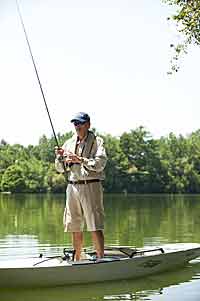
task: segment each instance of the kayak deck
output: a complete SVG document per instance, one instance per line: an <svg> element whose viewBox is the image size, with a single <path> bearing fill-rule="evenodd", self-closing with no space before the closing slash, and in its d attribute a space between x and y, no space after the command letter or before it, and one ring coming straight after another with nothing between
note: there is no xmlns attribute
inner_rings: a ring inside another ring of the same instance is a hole
<svg viewBox="0 0 200 301"><path fill-rule="evenodd" d="M152 274L159 273L179 267L200 256L200 244L170 244L160 247L147 247L139 249L124 246L118 247L111 247L105 248L105 257L101 259L96 258L94 251L89 251L85 250L83 257L80 261L73 261L73 250L64 249L63 255L46 257L41 254L38 257L0 262L0 287L41 287L58 286L72 284L90 283L114 280L126 279L143 277Z"/></svg>
<svg viewBox="0 0 200 301"><path fill-rule="evenodd" d="M130 246L118 246L120 247L113 246L105 247L105 253L103 258L99 259L96 256L96 252L89 249L84 249L81 260L79 261L73 261L73 254L74 250L70 249L64 248L63 255L51 256L45 256L41 254L37 257L4 261L0 262L0 269L5 268L19 268L47 266L67 266L88 264L108 262L132 258L135 258L151 256L155 256L159 254L165 254L173 252L178 252L190 249L200 248L200 244L180 244L168 244L164 246L160 247L146 247L138 249L134 247Z"/></svg>

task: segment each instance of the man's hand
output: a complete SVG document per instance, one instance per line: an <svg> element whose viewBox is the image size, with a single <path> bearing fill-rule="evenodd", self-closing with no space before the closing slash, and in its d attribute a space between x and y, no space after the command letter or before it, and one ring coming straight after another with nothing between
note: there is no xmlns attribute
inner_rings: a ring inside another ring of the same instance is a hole
<svg viewBox="0 0 200 301"><path fill-rule="evenodd" d="M62 161L68 164L73 163L81 163L83 160L83 158L79 156L78 155L71 152L64 152L64 149L61 148L56 146L55 149L55 153L58 160L60 159Z"/></svg>
<svg viewBox="0 0 200 301"><path fill-rule="evenodd" d="M81 163L82 161L82 157L78 156L78 155L71 152L70 151L67 155L66 162L69 163Z"/></svg>
<svg viewBox="0 0 200 301"><path fill-rule="evenodd" d="M65 150L60 147L56 146L55 149L55 155L58 156L63 156L64 152L64 151Z"/></svg>

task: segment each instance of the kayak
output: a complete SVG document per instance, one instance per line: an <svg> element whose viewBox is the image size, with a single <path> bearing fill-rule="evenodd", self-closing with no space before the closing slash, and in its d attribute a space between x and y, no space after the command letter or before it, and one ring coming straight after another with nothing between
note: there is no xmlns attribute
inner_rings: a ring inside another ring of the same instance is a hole
<svg viewBox="0 0 200 301"><path fill-rule="evenodd" d="M132 247L123 246L117 247L109 247L105 248L105 257L101 259L96 258L95 252L85 250L83 257L80 261L73 261L74 250L64 249L63 255L49 257L45 257L41 254L37 257L33 258L19 259L0 262L0 288L19 287L49 287L62 286L72 284L79 284L118 280L125 279L132 279L171 270L185 265L190 261L200 256L200 244L192 244L171 244L160 247L147 247L139 249Z"/></svg>

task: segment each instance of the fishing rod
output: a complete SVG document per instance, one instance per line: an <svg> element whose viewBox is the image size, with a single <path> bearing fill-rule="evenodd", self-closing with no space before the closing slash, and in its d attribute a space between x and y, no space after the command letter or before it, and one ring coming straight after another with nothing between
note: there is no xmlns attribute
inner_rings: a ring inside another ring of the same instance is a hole
<svg viewBox="0 0 200 301"><path fill-rule="evenodd" d="M18 13L21 23L25 36L26 40L29 50L32 61L35 71L39 85L42 95L45 106L49 119L53 133L54 138L56 143L56 145L58 148L60 147L58 141L54 128L50 114L47 104L44 92L42 86L39 76L39 74L36 65L31 48L27 33L25 27L19 5L18 1L16 0L16 4Z"/></svg>

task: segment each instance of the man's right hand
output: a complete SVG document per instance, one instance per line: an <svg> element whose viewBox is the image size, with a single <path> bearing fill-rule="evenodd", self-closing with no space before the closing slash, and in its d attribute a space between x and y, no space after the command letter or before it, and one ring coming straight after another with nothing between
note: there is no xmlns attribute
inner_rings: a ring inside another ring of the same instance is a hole
<svg viewBox="0 0 200 301"><path fill-rule="evenodd" d="M64 151L65 150L60 147L56 146L55 148L55 152L56 156L60 155L58 156L63 156L64 152Z"/></svg>
<svg viewBox="0 0 200 301"><path fill-rule="evenodd" d="M56 145L55 149L55 153L56 157L60 162L62 161L68 164L73 163L73 161L71 157L72 153L70 152L65 152L64 149L60 148L62 147L57 147Z"/></svg>

